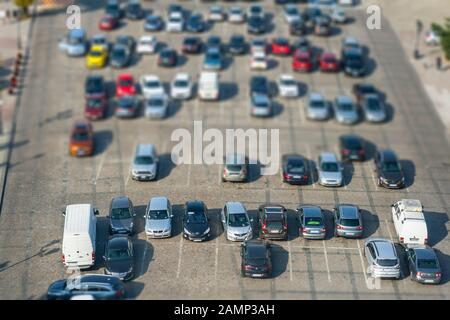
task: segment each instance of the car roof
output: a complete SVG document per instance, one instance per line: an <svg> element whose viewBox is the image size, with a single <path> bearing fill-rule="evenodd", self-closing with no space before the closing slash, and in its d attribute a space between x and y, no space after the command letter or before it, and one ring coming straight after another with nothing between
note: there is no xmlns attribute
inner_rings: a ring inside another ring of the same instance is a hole
<svg viewBox="0 0 450 320"><path fill-rule="evenodd" d="M117 234L112 236L108 239L108 246L111 250L111 248L117 249L122 248L128 248L128 247L130 240L128 236L126 235Z"/></svg>
<svg viewBox="0 0 450 320"><path fill-rule="evenodd" d="M191 201L187 201L185 205L186 205L186 211L189 211L193 209L204 209L204 207L205 205L203 201L199 200L193 200Z"/></svg>
<svg viewBox="0 0 450 320"><path fill-rule="evenodd" d="M397 259L397 255L393 244L390 240L379 238L381 239L374 239L371 241L374 245L376 249L377 253L377 257L383 259Z"/></svg>
<svg viewBox="0 0 450 320"><path fill-rule="evenodd" d="M143 156L152 155L152 157L155 153L155 146L152 144L138 144L138 145L136 148L136 156Z"/></svg>
<svg viewBox="0 0 450 320"><path fill-rule="evenodd" d="M79 279L81 283L100 283L107 284L105 283L112 284L119 284L120 282L119 278L118 278L114 276L97 274L84 274L86 275L81 275Z"/></svg>
<svg viewBox="0 0 450 320"><path fill-rule="evenodd" d="M313 217L322 217L322 211L320 207L319 206L309 205L305 205L300 207L304 210L303 211L304 216Z"/></svg>
<svg viewBox="0 0 450 320"><path fill-rule="evenodd" d="M290 161L305 161L306 159L302 155L296 154L284 154L282 158L282 160L287 162Z"/></svg>
<svg viewBox="0 0 450 320"><path fill-rule="evenodd" d="M348 96L339 96L337 97L336 98L336 102L340 104L353 104L353 99Z"/></svg>
<svg viewBox="0 0 450 320"><path fill-rule="evenodd" d="M341 218L348 219L354 219L359 218L359 211L358 207L353 205L348 205L342 204L338 206L338 207L340 215Z"/></svg>
<svg viewBox="0 0 450 320"><path fill-rule="evenodd" d="M253 239L245 242L246 252L251 254L251 258L265 258L266 254L266 244L264 241L255 239L253 241Z"/></svg>
<svg viewBox="0 0 450 320"><path fill-rule="evenodd" d="M88 129L88 128L90 124L89 120L85 119L79 119L75 121L73 126L74 130L83 130Z"/></svg>
<svg viewBox="0 0 450 320"><path fill-rule="evenodd" d="M265 212L270 214L273 213L283 213L285 208L282 205L274 203L267 203L260 206L259 209L263 209Z"/></svg>
<svg viewBox="0 0 450 320"><path fill-rule="evenodd" d="M359 136L352 134L346 134L348 135L343 135L339 138L342 142L346 143L351 142L356 142L361 143L361 138Z"/></svg>
<svg viewBox="0 0 450 320"><path fill-rule="evenodd" d="M119 197L114 197L111 201L111 207L112 209L117 208L125 208L129 207L130 203L130 199L128 197L124 196L117 196Z"/></svg>
<svg viewBox="0 0 450 320"><path fill-rule="evenodd" d="M149 209L152 210L164 210L168 209L168 199L165 197L152 197L149 204Z"/></svg>
<svg viewBox="0 0 450 320"><path fill-rule="evenodd" d="M245 207L244 207L242 203L238 202L227 202L227 206L228 214L242 213L246 213Z"/></svg>
<svg viewBox="0 0 450 320"><path fill-rule="evenodd" d="M337 158L335 154L331 152L322 152L321 151L320 156L322 160L322 161L329 162L337 162Z"/></svg>
<svg viewBox="0 0 450 320"><path fill-rule="evenodd" d="M84 37L86 35L86 31L85 30L81 28L76 28L78 29L71 29L69 32L69 37Z"/></svg>
<svg viewBox="0 0 450 320"><path fill-rule="evenodd" d="M324 96L320 93L310 93L309 98L309 100L313 100L318 101L318 100L323 101L325 100Z"/></svg>
<svg viewBox="0 0 450 320"><path fill-rule="evenodd" d="M418 259L437 259L436 254L433 248L424 246L422 247L416 247L410 248L414 250Z"/></svg>
<svg viewBox="0 0 450 320"><path fill-rule="evenodd" d="M254 94L252 97L252 101L257 104L259 103L266 104L270 102L270 100L268 96L264 94Z"/></svg>

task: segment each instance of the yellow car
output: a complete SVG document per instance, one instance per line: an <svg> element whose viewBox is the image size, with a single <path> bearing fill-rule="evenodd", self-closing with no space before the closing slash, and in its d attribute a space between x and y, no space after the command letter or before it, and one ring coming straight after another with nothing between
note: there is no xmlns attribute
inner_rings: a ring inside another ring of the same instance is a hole
<svg viewBox="0 0 450 320"><path fill-rule="evenodd" d="M97 68L102 68L105 66L108 55L108 53L105 47L100 45L95 45L91 47L86 59L86 64L88 69Z"/></svg>

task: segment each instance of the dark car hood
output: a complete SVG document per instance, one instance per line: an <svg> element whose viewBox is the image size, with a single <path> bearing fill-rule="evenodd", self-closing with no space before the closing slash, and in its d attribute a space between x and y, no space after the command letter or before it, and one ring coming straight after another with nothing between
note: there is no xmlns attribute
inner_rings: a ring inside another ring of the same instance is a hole
<svg viewBox="0 0 450 320"><path fill-rule="evenodd" d="M384 178L390 181L394 181L396 182L402 179L403 178L403 174L400 172L384 172L382 171L381 173L383 178Z"/></svg>
<svg viewBox="0 0 450 320"><path fill-rule="evenodd" d="M129 271L131 266L132 266L132 259L130 258L131 259L115 260L116 261L106 260L105 262L105 266L109 272L116 273L122 273L127 272Z"/></svg>
<svg viewBox="0 0 450 320"><path fill-rule="evenodd" d="M133 219L131 218L129 219L111 219L111 227L112 227L116 229L131 229L131 225L133 221Z"/></svg>
<svg viewBox="0 0 450 320"><path fill-rule="evenodd" d="M201 235L207 230L208 226L208 224L198 223L188 223L190 224L185 224L185 226L184 227L191 233L195 235Z"/></svg>

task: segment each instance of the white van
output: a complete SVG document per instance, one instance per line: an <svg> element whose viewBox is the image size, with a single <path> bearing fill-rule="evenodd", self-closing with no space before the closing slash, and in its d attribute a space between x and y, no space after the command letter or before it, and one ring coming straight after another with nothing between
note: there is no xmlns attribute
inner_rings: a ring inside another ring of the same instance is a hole
<svg viewBox="0 0 450 320"><path fill-rule="evenodd" d="M215 72L201 72L199 79L199 95L200 99L205 100L219 100L220 89L219 78L219 74Z"/></svg>
<svg viewBox="0 0 450 320"><path fill-rule="evenodd" d="M423 212L423 206L419 200L407 199L398 201L392 205L392 213L395 229L400 242L407 245L427 244L428 238L427 227Z"/></svg>
<svg viewBox="0 0 450 320"><path fill-rule="evenodd" d="M96 236L96 215L98 215L98 210L94 209L91 204L75 204L71 205L68 205L64 213L65 219L64 232L62 246L62 261L65 266L70 269L76 268L83 269L87 269L91 267L95 264Z"/></svg>

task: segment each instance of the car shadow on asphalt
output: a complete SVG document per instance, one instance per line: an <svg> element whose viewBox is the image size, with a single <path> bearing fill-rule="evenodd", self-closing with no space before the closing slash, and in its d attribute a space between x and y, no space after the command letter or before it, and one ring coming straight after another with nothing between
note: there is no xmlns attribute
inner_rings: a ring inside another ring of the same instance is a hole
<svg viewBox="0 0 450 320"><path fill-rule="evenodd" d="M376 60L370 57L366 57L366 73L365 71L364 77L368 77L372 75L376 70L378 66Z"/></svg>
<svg viewBox="0 0 450 320"><path fill-rule="evenodd" d="M284 107L285 106L281 103L277 101L273 101L272 104L272 113L271 118L275 118L279 116L283 113Z"/></svg>
<svg viewBox="0 0 450 320"><path fill-rule="evenodd" d="M365 158L364 162L371 161L373 160L377 151L377 147L374 143L367 139L363 138L363 140L365 151ZM371 174L371 172L367 173L370 174Z"/></svg>
<svg viewBox="0 0 450 320"><path fill-rule="evenodd" d="M113 140L113 132L110 130L100 130L98 131L94 131L94 147L95 145L93 156L100 154L101 154L106 151L108 147L111 143Z"/></svg>
<svg viewBox="0 0 450 320"><path fill-rule="evenodd" d="M135 277L134 275L133 281L137 279L147 273L149 267L154 255L154 248L150 242L145 239L133 239L134 255Z"/></svg>
<svg viewBox="0 0 450 320"><path fill-rule="evenodd" d="M270 242L271 247L272 263L272 274L271 278L276 278L280 276L286 272L289 259L289 253L281 246L277 244L272 241L273 242Z"/></svg>
<svg viewBox="0 0 450 320"><path fill-rule="evenodd" d="M393 121L394 119L395 114L395 110L391 103L385 103L386 113L386 120L382 123L388 123Z"/></svg>
<svg viewBox="0 0 450 320"><path fill-rule="evenodd" d="M288 241L292 241L300 237L299 232L298 214L295 210L291 209L287 209L287 213L288 233Z"/></svg>
<svg viewBox="0 0 450 320"><path fill-rule="evenodd" d="M140 294L143 290L145 286L145 284L141 282L138 282L134 280L124 284L125 290L125 299L136 299Z"/></svg>
<svg viewBox="0 0 450 320"><path fill-rule="evenodd" d="M212 209L208 209L208 213L209 223L211 230L209 241L215 240L215 239L220 237L223 233L224 232L220 216L221 212L221 208L214 208Z"/></svg>
<svg viewBox="0 0 450 320"><path fill-rule="evenodd" d="M428 245L433 247L438 244L442 241L445 240L448 235L448 231L445 224L449 221L447 213L443 212L427 211L425 207L424 214L425 219L427 226L428 231L429 229L428 238Z"/></svg>
<svg viewBox="0 0 450 320"><path fill-rule="evenodd" d="M361 214L363 226L363 235L362 239L371 238L369 237L373 236L380 227L380 221L378 215L374 214L367 210L363 209L361 209Z"/></svg>
<svg viewBox="0 0 450 320"><path fill-rule="evenodd" d="M172 207L172 214L174 215L173 219L172 232L172 237L175 237L179 235L182 235L183 231L183 222L184 208L184 204L173 204Z"/></svg>
<svg viewBox="0 0 450 320"><path fill-rule="evenodd" d="M101 217L97 217L96 242L96 250L95 255L96 257L94 265L90 270L98 270L103 267L104 267L105 263L104 259L105 251L105 247L110 236L109 229L109 219L105 216Z"/></svg>
<svg viewBox="0 0 450 320"><path fill-rule="evenodd" d="M164 118L166 119L170 118L175 117L177 113L181 110L182 104L182 100L172 99L169 102L169 106L167 114L168 115Z"/></svg>
<svg viewBox="0 0 450 320"><path fill-rule="evenodd" d="M347 161L342 163L343 165L343 169L342 173L343 179L342 187L349 186L351 183L352 179L354 175L355 170L354 165L352 161Z"/></svg>
<svg viewBox="0 0 450 320"><path fill-rule="evenodd" d="M162 180L168 177L173 169L177 166L173 163L170 153L163 153L159 155L159 165L157 177L157 181Z"/></svg>
<svg viewBox="0 0 450 320"><path fill-rule="evenodd" d="M409 267L407 259L405 247L402 245L398 243L394 243L398 258L400 262L400 276L399 280L402 280L409 277L410 273Z"/></svg>
<svg viewBox="0 0 450 320"><path fill-rule="evenodd" d="M223 82L221 83L220 84L220 90L219 101L221 102L229 100L238 95L239 91L239 87L236 83L228 82Z"/></svg>
<svg viewBox="0 0 450 320"><path fill-rule="evenodd" d="M135 235L145 232L145 216L147 205L147 204L143 205L135 205L134 208L134 213L136 214L135 221L135 226L134 233Z"/></svg>
<svg viewBox="0 0 450 320"><path fill-rule="evenodd" d="M437 249L435 249L436 254L438 258L442 271L443 271L441 277L441 285L447 284L450 280L450 272L447 270L450 270L450 256Z"/></svg>
<svg viewBox="0 0 450 320"><path fill-rule="evenodd" d="M411 187L414 184L415 180L416 172L416 168L414 162L410 160L405 160L401 159L403 160L399 160L400 165L402 168L404 174L405 180L405 188Z"/></svg>

